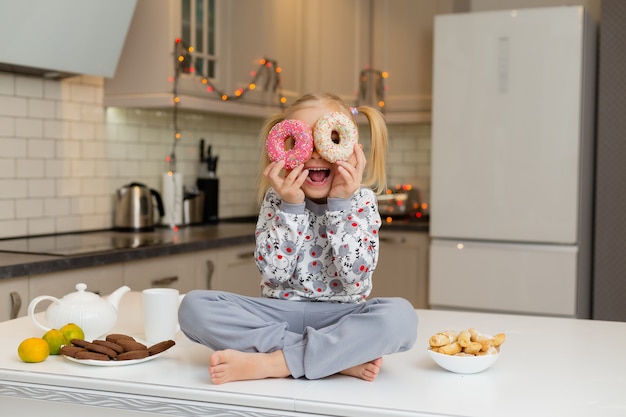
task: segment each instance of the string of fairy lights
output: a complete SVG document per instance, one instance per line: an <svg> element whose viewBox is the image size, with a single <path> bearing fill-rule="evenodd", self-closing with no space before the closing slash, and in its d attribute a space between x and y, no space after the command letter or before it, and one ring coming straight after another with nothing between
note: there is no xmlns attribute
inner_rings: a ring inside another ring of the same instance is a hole
<svg viewBox="0 0 626 417"><path fill-rule="evenodd" d="M215 85L208 76L201 75L193 63L193 56L194 48L187 45L178 37L175 41L174 61L175 73L171 80L173 84L173 113L174 139L171 152L166 158L168 165L168 173L171 177L176 170L176 147L181 138L181 133L178 126L178 109L181 99L178 93L179 79L182 74L198 75L201 84L207 93L216 95L224 102L242 99L249 92L257 89L260 78L265 76L265 81L263 87L265 91L271 90L277 97L278 102L283 110L287 101L286 97L282 94L281 69L276 60L261 58L258 69L251 72L251 79L244 88L240 88L229 94ZM388 72L366 68L359 73L359 88L355 105L358 106L374 100L380 111L385 112L385 95L386 87L384 83L388 76Z"/></svg>

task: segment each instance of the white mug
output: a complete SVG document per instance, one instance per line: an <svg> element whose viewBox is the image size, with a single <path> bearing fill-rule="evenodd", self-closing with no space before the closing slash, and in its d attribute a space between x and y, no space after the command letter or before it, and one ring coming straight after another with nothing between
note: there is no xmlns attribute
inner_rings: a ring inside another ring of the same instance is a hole
<svg viewBox="0 0 626 417"><path fill-rule="evenodd" d="M144 330L147 344L153 344L167 340L173 340L176 334L180 329L178 322L178 310L180 302L185 294L180 295L178 289L166 288L151 288L142 291L144 323Z"/></svg>

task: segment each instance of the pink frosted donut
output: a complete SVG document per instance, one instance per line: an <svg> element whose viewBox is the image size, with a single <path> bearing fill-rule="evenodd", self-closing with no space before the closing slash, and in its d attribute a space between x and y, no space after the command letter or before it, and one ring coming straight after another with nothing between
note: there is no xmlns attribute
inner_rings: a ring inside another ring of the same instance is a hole
<svg viewBox="0 0 626 417"><path fill-rule="evenodd" d="M339 160L345 161L350 157L358 140L358 131L354 122L346 115L340 112L334 112L324 116L317 121L315 127L313 134L315 147L320 155L329 162L333 163ZM335 142L332 137L333 132L337 132L339 141Z"/></svg>
<svg viewBox="0 0 626 417"><path fill-rule="evenodd" d="M313 141L310 127L302 121L295 119L288 119L280 122L273 126L268 135L266 142L267 151L271 161L285 160L285 169L291 169L307 161L311 156L313 149ZM293 148L288 150L285 147L285 141L290 138L293 138L294 142Z"/></svg>

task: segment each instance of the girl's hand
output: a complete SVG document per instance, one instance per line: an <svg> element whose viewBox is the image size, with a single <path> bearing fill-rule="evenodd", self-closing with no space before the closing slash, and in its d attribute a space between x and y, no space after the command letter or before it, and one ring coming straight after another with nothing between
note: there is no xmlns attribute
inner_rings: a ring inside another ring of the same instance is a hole
<svg viewBox="0 0 626 417"><path fill-rule="evenodd" d="M354 152L348 161L337 161L335 174L329 195L329 197L338 198L349 198L358 190L362 183L363 175L366 163L366 158L360 144L356 143L354 148Z"/></svg>
<svg viewBox="0 0 626 417"><path fill-rule="evenodd" d="M283 201L293 204L304 203L305 195L301 187L308 175L308 170L304 170L304 165L299 165L291 170L286 170L286 174L283 178L280 173L284 166L284 161L271 162L265 169L263 174L268 180L270 184L279 195Z"/></svg>

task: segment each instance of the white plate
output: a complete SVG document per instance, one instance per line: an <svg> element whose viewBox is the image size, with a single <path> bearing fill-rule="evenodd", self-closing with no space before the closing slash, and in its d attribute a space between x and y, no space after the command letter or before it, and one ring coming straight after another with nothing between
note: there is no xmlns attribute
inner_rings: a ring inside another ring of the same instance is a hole
<svg viewBox="0 0 626 417"><path fill-rule="evenodd" d="M85 359L77 359L69 356L63 355L66 359L70 360L70 361L86 365L110 367L111 366L119 366L132 365L150 361L157 358L166 352L171 349L171 348L164 351L154 355L149 356L144 358L132 360L120 360L122 361L113 360L105 361L101 360ZM138 342L148 346L145 342L138 339L134 339Z"/></svg>

